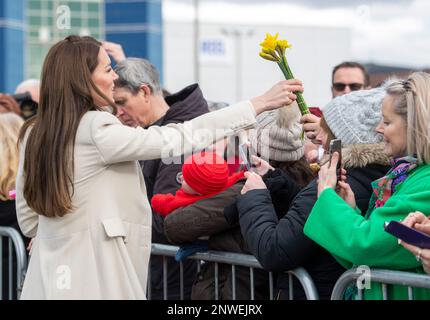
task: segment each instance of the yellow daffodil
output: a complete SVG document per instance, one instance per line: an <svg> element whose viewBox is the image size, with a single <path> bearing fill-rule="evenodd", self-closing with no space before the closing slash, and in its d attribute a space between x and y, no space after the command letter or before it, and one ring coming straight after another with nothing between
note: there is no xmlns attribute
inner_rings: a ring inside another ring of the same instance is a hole
<svg viewBox="0 0 430 320"><path fill-rule="evenodd" d="M261 52L259 53L260 57L261 57L267 60L273 61L277 62L278 60L271 55L269 54L263 53L265 52Z"/></svg>
<svg viewBox="0 0 430 320"><path fill-rule="evenodd" d="M266 48L262 48L262 50L261 51L266 54L274 54L274 50Z"/></svg>
<svg viewBox="0 0 430 320"><path fill-rule="evenodd" d="M285 50L292 47L290 43L286 40L278 40L277 43L277 48L279 48L280 52L282 55L285 54Z"/></svg>
<svg viewBox="0 0 430 320"><path fill-rule="evenodd" d="M270 56L272 59L269 60L280 62L281 61L281 57L277 54L277 52L270 49L264 48L262 48L261 52L264 55ZM261 54L259 55L262 56Z"/></svg>
<svg viewBox="0 0 430 320"><path fill-rule="evenodd" d="M272 50L273 51L275 50L277 45L277 41L278 33L275 33L277 34L273 36L268 33L266 33L266 37L262 43L260 43L260 46L264 49Z"/></svg>
<svg viewBox="0 0 430 320"><path fill-rule="evenodd" d="M266 37L260 45L263 48L259 54L259 56L267 60L276 62L287 80L294 78L293 74L288 64L285 54L286 49L292 47L290 43L286 40L278 40L279 33L277 33L273 36L266 32ZM297 100L298 105L302 115L310 113L306 103L301 92L296 92ZM302 133L302 139L304 136L302 131Z"/></svg>

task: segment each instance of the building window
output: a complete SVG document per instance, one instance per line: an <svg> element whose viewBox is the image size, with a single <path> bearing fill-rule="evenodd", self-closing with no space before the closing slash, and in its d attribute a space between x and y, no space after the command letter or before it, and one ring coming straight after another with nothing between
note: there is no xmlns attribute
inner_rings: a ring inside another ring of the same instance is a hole
<svg viewBox="0 0 430 320"><path fill-rule="evenodd" d="M26 36L26 63L25 72L26 78L40 78L40 73L45 56L51 46L68 35L74 34L81 35L90 35L100 40L105 39L104 30L104 14L103 12L104 0L27 0L26 17L28 26ZM59 7L66 5L70 10L70 27L63 23L65 20L59 20L62 11L60 9L60 14L56 12Z"/></svg>

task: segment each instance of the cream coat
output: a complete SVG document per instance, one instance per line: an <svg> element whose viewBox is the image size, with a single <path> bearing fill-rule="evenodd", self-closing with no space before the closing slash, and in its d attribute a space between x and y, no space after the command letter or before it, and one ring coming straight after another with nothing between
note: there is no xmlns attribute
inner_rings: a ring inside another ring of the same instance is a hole
<svg viewBox="0 0 430 320"><path fill-rule="evenodd" d="M35 238L21 299L146 299L147 273L151 247L151 209L146 196L146 190L143 177L137 161L178 155L182 152L189 153L195 148L202 148L212 143L215 139L234 134L255 124L255 113L250 102L242 102L237 105L204 115L183 124L175 124L164 127L152 127L146 130L124 126L112 115L106 112L94 111L87 112L83 117L78 128L74 153L74 180L73 211L61 218L49 218L35 213L28 207L23 195L23 157L21 155L17 181L17 213L20 226L24 234ZM26 138L19 152L23 155Z"/></svg>

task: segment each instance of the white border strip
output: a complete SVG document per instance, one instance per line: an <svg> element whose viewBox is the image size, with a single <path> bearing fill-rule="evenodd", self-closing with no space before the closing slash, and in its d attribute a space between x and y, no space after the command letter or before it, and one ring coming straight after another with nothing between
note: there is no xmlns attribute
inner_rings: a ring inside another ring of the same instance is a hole
<svg viewBox="0 0 430 320"><path fill-rule="evenodd" d="M12 19L8 19L0 18L0 28L11 28L21 30L25 31L24 30L26 29L26 25L25 22L17 20Z"/></svg>
<svg viewBox="0 0 430 320"><path fill-rule="evenodd" d="M147 32L151 33L160 34L162 33L162 27L158 25L150 24L106 24L105 27L105 33L130 33Z"/></svg>

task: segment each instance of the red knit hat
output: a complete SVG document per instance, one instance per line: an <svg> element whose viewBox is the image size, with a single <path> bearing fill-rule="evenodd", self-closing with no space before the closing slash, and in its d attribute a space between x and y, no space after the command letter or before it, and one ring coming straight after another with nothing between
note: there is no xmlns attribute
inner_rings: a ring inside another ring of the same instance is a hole
<svg viewBox="0 0 430 320"><path fill-rule="evenodd" d="M229 171L228 166L225 160L214 152L207 152L203 151L192 155L186 159L182 167L182 171L183 177L187 184L194 190L202 195L217 193L223 190L228 182L229 176Z"/></svg>

